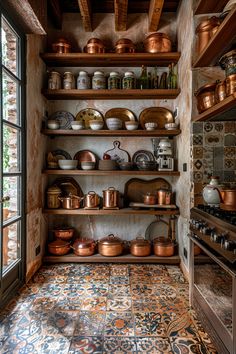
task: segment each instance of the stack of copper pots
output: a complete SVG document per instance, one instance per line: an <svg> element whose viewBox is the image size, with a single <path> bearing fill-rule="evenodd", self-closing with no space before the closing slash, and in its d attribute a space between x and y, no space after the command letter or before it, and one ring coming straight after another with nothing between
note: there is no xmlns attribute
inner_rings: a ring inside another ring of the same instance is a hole
<svg viewBox="0 0 236 354"><path fill-rule="evenodd" d="M202 52L209 42L218 29L221 23L221 20L218 18L214 16L210 18L201 22L197 27L196 29L196 33L198 37L198 40L197 51L199 55Z"/></svg>

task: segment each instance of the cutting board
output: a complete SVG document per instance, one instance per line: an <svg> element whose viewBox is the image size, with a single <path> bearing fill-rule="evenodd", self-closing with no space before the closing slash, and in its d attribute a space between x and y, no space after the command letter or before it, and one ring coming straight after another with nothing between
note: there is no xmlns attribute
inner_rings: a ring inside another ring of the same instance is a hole
<svg viewBox="0 0 236 354"><path fill-rule="evenodd" d="M111 156L111 160L115 160L118 163L124 162L128 162L130 161L130 157L128 152L126 150L120 149L120 142L118 141L114 141L113 144L114 148L106 151L105 154L107 154Z"/></svg>

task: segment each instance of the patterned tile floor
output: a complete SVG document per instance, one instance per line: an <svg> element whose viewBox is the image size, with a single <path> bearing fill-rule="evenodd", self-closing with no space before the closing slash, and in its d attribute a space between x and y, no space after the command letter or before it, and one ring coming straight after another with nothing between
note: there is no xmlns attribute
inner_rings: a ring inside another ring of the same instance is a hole
<svg viewBox="0 0 236 354"><path fill-rule="evenodd" d="M23 354L38 354L110 353L150 353L154 354L165 353L174 353L183 354L194 353L215 354L216 352L208 336L204 331L195 314L189 307L188 300L188 286L178 266L150 265L96 264L59 264L43 266L28 284L22 288L17 297L1 312L0 339L0 353Z"/></svg>

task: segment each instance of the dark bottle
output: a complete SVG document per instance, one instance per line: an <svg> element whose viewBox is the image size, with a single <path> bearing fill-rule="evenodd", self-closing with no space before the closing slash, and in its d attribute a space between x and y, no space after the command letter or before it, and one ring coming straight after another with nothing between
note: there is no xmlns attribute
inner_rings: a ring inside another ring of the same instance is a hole
<svg viewBox="0 0 236 354"><path fill-rule="evenodd" d="M155 67L153 71L152 78L152 88L154 89L158 89L159 83L159 76L157 74L157 67Z"/></svg>
<svg viewBox="0 0 236 354"><path fill-rule="evenodd" d="M139 88L142 89L147 89L149 88L148 84L148 80L147 69L144 65L142 65L142 69L141 74L139 78Z"/></svg>
<svg viewBox="0 0 236 354"><path fill-rule="evenodd" d="M168 70L167 83L167 87L168 89L172 89L172 67L170 64L168 67L169 72Z"/></svg>
<svg viewBox="0 0 236 354"><path fill-rule="evenodd" d="M166 89L167 87L167 73L165 72L163 72L161 76L160 82L159 89Z"/></svg>
<svg viewBox="0 0 236 354"><path fill-rule="evenodd" d="M172 77L171 78L171 88L173 89L177 89L178 85L177 80L178 82L177 78L177 74L175 72L174 63L172 63L171 66Z"/></svg>

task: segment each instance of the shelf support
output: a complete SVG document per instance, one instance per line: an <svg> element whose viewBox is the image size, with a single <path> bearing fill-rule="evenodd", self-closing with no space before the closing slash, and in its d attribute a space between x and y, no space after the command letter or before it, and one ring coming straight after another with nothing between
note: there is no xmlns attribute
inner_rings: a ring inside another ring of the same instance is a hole
<svg viewBox="0 0 236 354"><path fill-rule="evenodd" d="M150 32L155 31L159 28L158 27L162 11L163 6L164 4L164 0L152 0L150 1L149 14L149 30Z"/></svg>
<svg viewBox="0 0 236 354"><path fill-rule="evenodd" d="M114 0L115 21L115 30L118 31L126 31L127 27L127 18L128 4L128 0Z"/></svg>
<svg viewBox="0 0 236 354"><path fill-rule="evenodd" d="M82 15L82 20L85 32L92 32L92 20L91 5L90 0L78 0L78 4L80 9L81 17Z"/></svg>

